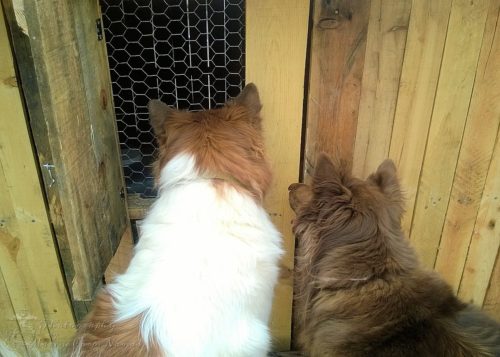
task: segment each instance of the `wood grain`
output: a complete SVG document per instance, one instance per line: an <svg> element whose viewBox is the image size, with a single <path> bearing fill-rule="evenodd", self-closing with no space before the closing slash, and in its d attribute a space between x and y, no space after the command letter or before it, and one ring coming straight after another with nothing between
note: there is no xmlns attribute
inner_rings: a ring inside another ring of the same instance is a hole
<svg viewBox="0 0 500 357"><path fill-rule="evenodd" d="M468 0L455 0L452 5L446 41L428 137L427 144L416 201L413 221L410 236L411 241L418 252L424 265L430 268L434 266L451 190L459 150L464 130L482 40L490 1L480 0L472 2ZM462 50L467 47L467 51Z"/></svg>
<svg viewBox="0 0 500 357"><path fill-rule="evenodd" d="M292 213L288 203L288 193L287 188L290 183L298 181L299 175L300 149L303 103L305 61L309 13L309 2L305 0L281 1L248 0L246 4L246 81L255 83L258 87L263 105L262 113L267 153L271 161L274 174L272 189L266 199L265 206L274 222L283 235L286 253L282 262L282 273L276 290L271 322L274 350L289 351L291 332L292 298L293 283L292 276L294 260L294 238L291 232Z"/></svg>
<svg viewBox="0 0 500 357"><path fill-rule="evenodd" d="M411 7L411 0L372 0L369 21L360 101L353 160L353 174L360 177L365 177L376 170L379 164L388 157L402 67Z"/></svg>
<svg viewBox="0 0 500 357"><path fill-rule="evenodd" d="M21 354L26 353L26 346L36 345L40 351L50 351L53 343L59 344L68 343L74 332L74 322L69 297L59 265L57 250L52 233L37 170L37 165L31 145L30 137L24 112L12 55L2 13L0 19L0 106L2 110L2 119L0 123L0 309L0 337L11 348Z"/></svg>
<svg viewBox="0 0 500 357"><path fill-rule="evenodd" d="M500 254L497 254L497 256L492 274L491 275L490 282L486 294L483 305L483 310L488 313L491 317L495 318L497 321L500 320Z"/></svg>
<svg viewBox="0 0 500 357"><path fill-rule="evenodd" d="M50 216L55 231L66 278L73 301L90 301L102 278L105 269L124 230L127 217L125 203L120 196L122 186L120 162L117 150L115 122L112 110L108 69L104 49L99 50L99 46L106 46L102 40L99 44L95 33L95 21L99 16L97 1L81 2L25 1L23 11L27 27L24 32L19 28L10 0L3 0L13 39L13 44L25 96L38 158L41 165L50 164L54 166L49 175L46 169L43 176L50 209ZM105 106L100 95L103 91L110 104Z"/></svg>
<svg viewBox="0 0 500 357"><path fill-rule="evenodd" d="M455 170L453 184L436 262L435 268L452 286L456 292L459 286L481 199L500 123L500 28L497 24L500 7L500 1L492 1L486 25L469 111L457 165Z"/></svg>
<svg viewBox="0 0 500 357"><path fill-rule="evenodd" d="M314 170L317 154L322 151L351 163L352 162L357 123L359 102L360 98L370 6L370 1L364 0L315 0L310 59L307 106L307 127L304 157L304 176L307 181Z"/></svg>
<svg viewBox="0 0 500 357"><path fill-rule="evenodd" d="M478 214L463 273L458 292L458 296L465 300L481 306L483 303L495 263L500 247L500 174L500 141L497 136L493 157L490 165Z"/></svg>
<svg viewBox="0 0 500 357"><path fill-rule="evenodd" d="M403 218L402 226L406 236L409 236L420 175L436 92L451 6L451 0L431 1L413 0L409 26L399 90L392 133L389 155L396 163L402 186L404 190L406 199L406 212Z"/></svg>

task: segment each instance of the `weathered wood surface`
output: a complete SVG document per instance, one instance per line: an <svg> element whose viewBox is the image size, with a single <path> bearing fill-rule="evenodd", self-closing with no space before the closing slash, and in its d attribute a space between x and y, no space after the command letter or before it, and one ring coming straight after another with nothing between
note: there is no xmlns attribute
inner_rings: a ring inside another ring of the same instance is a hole
<svg viewBox="0 0 500 357"><path fill-rule="evenodd" d="M417 250L423 264L430 268L434 266L449 200L456 165L462 139L478 61L489 5L489 0L480 0L472 2L468 0L457 0L452 3L447 35L428 136L424 160L421 172L410 236L413 245Z"/></svg>
<svg viewBox="0 0 500 357"><path fill-rule="evenodd" d="M10 0L2 0L12 34L14 51L20 75L39 161L41 165L53 165L50 171L44 170L44 183L50 209L50 217L55 231L68 286L74 301L87 301L91 300L124 230L127 217L125 203L121 196L123 183L116 139L116 132L108 70L105 54L104 41L98 42L95 30L95 20L100 16L97 1L83 2L28 1L16 3L18 7L15 14Z"/></svg>
<svg viewBox="0 0 500 357"><path fill-rule="evenodd" d="M292 213L288 203L288 185L292 182L297 182L299 178L300 148L303 106L305 61L309 13L309 2L305 0L281 1L249 0L246 3L246 82L253 82L258 86L263 106L262 116L267 154L271 162L274 175L272 187L266 199L265 206L279 230L283 233L284 246L286 253L282 261L282 273L275 291L275 299L271 321L271 327L273 338L273 346L275 350L286 350L290 349L293 280L292 275L294 260L294 238L291 232L290 222L292 218Z"/></svg>
<svg viewBox="0 0 500 357"><path fill-rule="evenodd" d="M484 33L478 67L475 76L475 83L457 165L455 170L452 188L435 266L436 270L451 283L456 293L459 287L462 276L469 247L477 232L473 232L482 197L486 194L492 195L496 193L484 191L487 174L493 164L492 160L495 143L497 140L500 118L500 28L497 24L500 7L500 1L493 1L491 5ZM489 281L489 271L487 276L482 276L483 285ZM494 206L495 201L487 201L487 206ZM489 242L494 253L495 242ZM480 287L474 286L480 290L485 290L485 286ZM465 293L461 287L462 294L468 295L473 292ZM489 230L484 230L482 234L488 234ZM495 255L489 263L494 263ZM480 225L477 229L484 229ZM495 174L499 175L500 171Z"/></svg>
<svg viewBox="0 0 500 357"><path fill-rule="evenodd" d="M63 344L68 342L74 333L74 322L69 297L59 265L57 250L51 228L31 142L15 71L13 59L3 15L0 13L0 106L2 110L0 122L0 340L9 348L21 355L26 355L34 345L42 352L50 351L53 344Z"/></svg>
<svg viewBox="0 0 500 357"><path fill-rule="evenodd" d="M120 241L118 248L115 253L108 266L105 273L105 283L108 284L112 282L116 276L116 275L124 273L128 267L128 266L133 255L133 250L134 246L132 234L132 230L130 226L128 226L123 235Z"/></svg>
<svg viewBox="0 0 500 357"><path fill-rule="evenodd" d="M388 157L390 145L396 105L407 35L411 5L411 0L372 0L371 5L369 22L360 101L353 160L353 174L364 178L375 170L381 162Z"/></svg>
<svg viewBox="0 0 500 357"><path fill-rule="evenodd" d="M348 161L352 162L358 115L358 111L365 56L366 43L371 1L367 0L315 0L313 18L308 86L306 139L304 157L304 178L307 180L314 170L317 154L322 151Z"/></svg>
<svg viewBox="0 0 500 357"><path fill-rule="evenodd" d="M394 120L392 131L389 155L396 163L402 186L405 190L406 204L406 212L402 224L405 234L409 237L415 202L425 150L439 75L451 7L451 0L431 1L413 0L412 5L409 26Z"/></svg>

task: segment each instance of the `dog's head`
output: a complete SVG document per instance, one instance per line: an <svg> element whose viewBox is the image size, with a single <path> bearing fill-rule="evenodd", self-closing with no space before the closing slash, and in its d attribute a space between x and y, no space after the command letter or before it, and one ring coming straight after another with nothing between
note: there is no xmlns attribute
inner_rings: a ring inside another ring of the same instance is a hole
<svg viewBox="0 0 500 357"><path fill-rule="evenodd" d="M238 96L221 108L210 110L195 112L180 111L170 107L158 100L153 100L148 104L150 120L159 146L159 154L156 166L156 177L169 160L181 153L191 154L195 159L197 168L201 174L224 175L230 177L257 196L262 196L270 185L271 174L267 163L265 159L260 116L261 105L256 85L248 84Z"/></svg>
<svg viewBox="0 0 500 357"><path fill-rule="evenodd" d="M345 163L335 163L323 153L318 159L311 186L299 183L289 186L289 197L291 206L297 215L293 229L300 244L305 244L304 251L311 255L307 258L320 269L341 269L336 273L339 278L346 277L350 278L372 276L384 271L388 266L415 265L413 253L404 241L400 224L403 211L403 201L394 163L389 160L384 161L373 174L364 180L353 177Z"/></svg>

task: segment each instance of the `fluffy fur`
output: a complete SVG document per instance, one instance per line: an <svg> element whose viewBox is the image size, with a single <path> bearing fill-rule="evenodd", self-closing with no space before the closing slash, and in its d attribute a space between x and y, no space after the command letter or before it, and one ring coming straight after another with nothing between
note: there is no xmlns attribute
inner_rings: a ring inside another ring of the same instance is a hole
<svg viewBox="0 0 500 357"><path fill-rule="evenodd" d="M255 85L248 85L236 100L220 109L195 113L176 111L157 101L150 102L150 119L159 143L159 156L157 166L159 196L140 227L140 238L128 270L100 293L90 314L78 332L73 348L74 355L143 356L195 357L200 356L265 356L270 346L268 326L274 287L279 273L278 262L282 253L281 238L262 207L261 201L270 183L270 171L263 154L263 144L259 117L260 103Z"/></svg>
<svg viewBox="0 0 500 357"><path fill-rule="evenodd" d="M500 355L500 326L476 309L461 302L453 295L451 289L439 276L420 267L414 251L403 236L400 223L403 212L403 202L394 164L387 160L365 181L352 177L345 165L333 163L324 155L319 158L312 186L294 184L290 186L290 204L297 214L293 229L298 241L296 272L296 326L299 344L309 356L485 356Z"/></svg>

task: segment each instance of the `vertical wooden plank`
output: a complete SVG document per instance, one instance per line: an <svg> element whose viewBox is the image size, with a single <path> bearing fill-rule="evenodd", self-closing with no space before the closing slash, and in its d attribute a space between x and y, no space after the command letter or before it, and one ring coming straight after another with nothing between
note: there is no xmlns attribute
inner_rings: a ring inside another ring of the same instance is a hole
<svg viewBox="0 0 500 357"><path fill-rule="evenodd" d="M342 159L352 162L357 123L359 102L360 97L370 6L370 0L314 0L314 20L312 32L307 105L307 118L306 141L304 157L304 176L306 180L313 171L317 154L322 151Z"/></svg>
<svg viewBox="0 0 500 357"><path fill-rule="evenodd" d="M6 343L14 342L14 346L10 346L20 352L25 349L18 344L23 341L28 345L35 344L42 351L49 351L54 343L67 343L74 333L74 322L68 295L60 268L58 258L40 183L23 108L10 47L3 15L0 13L0 106L2 110L2 119L0 125L0 295L5 312L0 313L0 326L18 324L8 333L13 333L14 341L7 339ZM16 329L23 335L21 341ZM6 300L10 298L10 309Z"/></svg>
<svg viewBox="0 0 500 357"><path fill-rule="evenodd" d="M453 287L456 293L459 285L480 203L500 123L500 28L497 24L500 8L500 1L492 1L486 25L475 81L472 98L457 165L454 176L453 184L436 262L435 268Z"/></svg>
<svg viewBox="0 0 500 357"><path fill-rule="evenodd" d="M430 0L413 0L402 71L390 147L389 156L397 164L402 186L405 190L406 202L406 211L402 224L405 234L409 236L419 178L425 150L426 140L428 134L439 74L451 7L451 0L434 1Z"/></svg>
<svg viewBox="0 0 500 357"><path fill-rule="evenodd" d="M61 2L28 0L16 3L20 8L14 13L11 0L1 0L5 7L13 38L13 44L28 109L31 127L40 163L53 165L50 170L43 170L51 218L56 235L66 278L74 301L90 301L95 290L98 286L125 227L126 217L125 201L120 197L123 184L117 146L107 63L103 54L104 41L98 42L94 23L99 16L97 1L87 2Z"/></svg>
<svg viewBox="0 0 500 357"><path fill-rule="evenodd" d="M123 188L124 178L120 163L118 132L114 110L110 72L108 66L107 50L104 38L100 40L97 39L96 28L96 20L101 18L99 0L77 1L72 7L71 15L75 22L76 34L78 49L82 70L82 74L87 102L88 116L92 130L96 133L93 137L94 152L101 186L105 192L120 192ZM97 202L98 206L93 208L102 213L104 221L114 221L114 225L121 227L121 231L114 232L110 235L109 227L102 225L97 225L98 235L103 238L98 242L100 251L114 253L117 248L125 228L128 224L127 213L123 211L124 205L123 199L119 194L113 195L102 195L102 200ZM109 212L109 207L122 209L118 212ZM110 257L104 256L101 261L109 261ZM114 165L109 165L110 161ZM110 217L113 213L114 217Z"/></svg>
<svg viewBox="0 0 500 357"><path fill-rule="evenodd" d="M293 285L292 276L294 257L294 238L291 232L290 222L293 216L288 204L287 187L292 182L297 182L299 177L300 148L303 102L305 65L309 12L309 2L305 0L280 1L248 0L246 4L246 82L253 82L258 86L263 104L263 121L267 152L273 167L274 177L272 189L266 200L266 207L278 229L282 232L286 254L282 262L282 274L275 292L275 302L271 322L274 350L287 350L290 345Z"/></svg>
<svg viewBox="0 0 500 357"><path fill-rule="evenodd" d="M372 0L369 20L363 77L354 152L353 167L353 174L361 177L365 177L374 171L382 161L388 157L401 72L411 9L411 0Z"/></svg>
<svg viewBox="0 0 500 357"><path fill-rule="evenodd" d="M491 275L490 282L484 301L483 306L483 310L491 316L497 320L500 320L500 254L497 254L497 256L492 274Z"/></svg>
<svg viewBox="0 0 500 357"><path fill-rule="evenodd" d="M500 246L500 221L499 217L500 207L500 137L498 135L491 163L489 168L484 190L467 257L463 274L458 293L458 296L464 300L482 306Z"/></svg>
<svg viewBox="0 0 500 357"><path fill-rule="evenodd" d="M105 274L105 280L106 284L111 283L117 275L125 272L128 266L133 255L133 249L134 247L131 227L129 225L121 238L119 246L116 251L107 268Z"/></svg>
<svg viewBox="0 0 500 357"><path fill-rule="evenodd" d="M2 344L3 342L4 347L16 352L21 355L27 355L27 351L22 332L17 320L15 311L11 301L3 275L0 268L0 310L2 313L2 318L0 318L0 353Z"/></svg>
<svg viewBox="0 0 500 357"><path fill-rule="evenodd" d="M453 0L443 58L432 116L416 202L410 237L425 266L432 268L434 265L449 198L460 145L463 133L482 41L489 4L489 0Z"/></svg>

